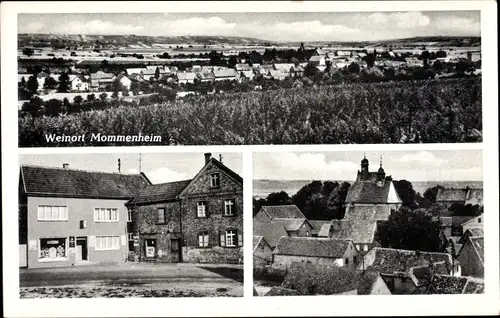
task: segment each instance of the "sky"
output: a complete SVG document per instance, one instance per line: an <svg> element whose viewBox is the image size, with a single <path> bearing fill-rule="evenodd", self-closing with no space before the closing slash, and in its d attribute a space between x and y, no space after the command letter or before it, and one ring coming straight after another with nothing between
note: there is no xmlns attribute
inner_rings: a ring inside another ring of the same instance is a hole
<svg viewBox="0 0 500 318"><path fill-rule="evenodd" d="M325 12L315 13L311 12L255 13L137 13L100 13L18 14L18 33L49 33L117 35L129 34L155 36L205 35L218 36L233 36L252 37L273 41L369 41L421 36L443 35L448 36L480 36L480 11L412 11L408 12Z"/></svg>
<svg viewBox="0 0 500 318"><path fill-rule="evenodd" d="M448 151L400 151L366 152L366 157L370 162L369 171L377 171L380 165L380 157L382 156L383 167L387 175L391 175L396 180L405 179L412 182L423 181L482 181L482 154L480 150L450 150ZM355 180L357 172L360 168L360 162L363 158L364 152L341 151L337 152L294 152L254 153L253 162L253 179L288 180Z"/></svg>
<svg viewBox="0 0 500 318"><path fill-rule="evenodd" d="M139 154L125 154L111 153L109 154L61 154L39 155L20 155L19 160L20 166L21 164L63 168L63 163L69 163L69 168L92 171L109 172L118 173L118 157L121 161L121 173L126 174L135 174L139 172ZM204 153L172 153L152 154L142 154L142 170L153 184L191 179L199 172L204 165ZM242 172L242 164L241 153L212 153L212 156L219 160L219 154L223 156L223 163L228 167L241 176Z"/></svg>

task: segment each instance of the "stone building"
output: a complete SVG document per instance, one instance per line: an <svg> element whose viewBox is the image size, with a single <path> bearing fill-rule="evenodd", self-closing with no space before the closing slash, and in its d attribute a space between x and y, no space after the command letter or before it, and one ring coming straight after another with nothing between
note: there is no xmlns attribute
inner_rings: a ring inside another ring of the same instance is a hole
<svg viewBox="0 0 500 318"><path fill-rule="evenodd" d="M193 179L149 186L140 191L138 195L128 203L134 219L135 253L141 261L222 263L242 263L243 251L243 181L241 177L219 161L211 157L211 153L206 153L204 166Z"/></svg>

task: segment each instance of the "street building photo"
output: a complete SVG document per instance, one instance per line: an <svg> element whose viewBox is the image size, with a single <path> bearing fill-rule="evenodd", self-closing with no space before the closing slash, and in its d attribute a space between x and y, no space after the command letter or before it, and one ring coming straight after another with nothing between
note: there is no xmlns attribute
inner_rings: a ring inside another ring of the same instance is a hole
<svg viewBox="0 0 500 318"><path fill-rule="evenodd" d="M254 153L253 244L254 296L319 295L406 295L439 294L484 294L484 228L485 218L483 211L482 152L478 150L451 150L447 151L328 152Z"/></svg>
<svg viewBox="0 0 500 318"><path fill-rule="evenodd" d="M174 297L243 296L243 180L241 176L241 153L185 153L153 154L134 154L21 155L19 175L19 253L21 298L56 297Z"/></svg>
<svg viewBox="0 0 500 318"><path fill-rule="evenodd" d="M17 43L19 147L169 145L353 144L457 143L482 141L482 68L480 11L417 11L391 12L299 12L127 13L71 13L19 14Z"/></svg>

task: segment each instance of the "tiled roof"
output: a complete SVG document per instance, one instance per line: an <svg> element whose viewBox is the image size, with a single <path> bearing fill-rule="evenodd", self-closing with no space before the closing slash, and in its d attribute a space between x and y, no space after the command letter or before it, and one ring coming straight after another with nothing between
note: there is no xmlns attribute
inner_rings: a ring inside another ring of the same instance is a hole
<svg viewBox="0 0 500 318"><path fill-rule="evenodd" d="M273 253L277 255L294 255L318 257L341 258L346 252L351 242L346 240L338 240L318 238L300 237L281 237Z"/></svg>
<svg viewBox="0 0 500 318"><path fill-rule="evenodd" d="M370 244L374 242L377 225L376 221L366 220L333 220L331 223L331 238L336 239L347 240L345 239L351 240L355 243L359 243Z"/></svg>
<svg viewBox="0 0 500 318"><path fill-rule="evenodd" d="M467 283L462 292L462 294L477 294L484 293L484 280L479 278L467 277Z"/></svg>
<svg viewBox="0 0 500 318"><path fill-rule="evenodd" d="M452 216L452 226L455 227L461 227L463 223L464 223L476 217L472 216Z"/></svg>
<svg viewBox="0 0 500 318"><path fill-rule="evenodd" d="M392 183L391 181L386 181L383 186L379 186L373 182L360 182L355 182L349 187L347 196L345 202L348 203L388 203L389 194Z"/></svg>
<svg viewBox="0 0 500 318"><path fill-rule="evenodd" d="M247 64L236 64L235 67L236 70L239 71L247 71L251 70L251 67Z"/></svg>
<svg viewBox="0 0 500 318"><path fill-rule="evenodd" d="M431 264L433 272L439 274L449 274L452 270L452 260L450 255L446 253L430 252L421 252L417 251L375 247L366 254L364 265L366 269L388 274L392 274L395 272L406 272L411 268L417 266L423 266Z"/></svg>
<svg viewBox="0 0 500 318"><path fill-rule="evenodd" d="M295 66L293 63L275 63L274 65L275 69L279 70L283 70L284 71L289 72L291 68Z"/></svg>
<svg viewBox="0 0 500 318"><path fill-rule="evenodd" d="M467 193L467 189L443 189L439 188L436 197L436 201L439 202L460 201L465 201Z"/></svg>
<svg viewBox="0 0 500 318"><path fill-rule="evenodd" d="M300 211L296 205L280 205L278 206L262 206L262 208L261 209L269 215L271 219L276 218L294 218L305 219L305 218L304 214Z"/></svg>
<svg viewBox="0 0 500 318"><path fill-rule="evenodd" d="M58 168L27 166L21 166L21 172L22 180L27 194L32 195L62 197L103 198L129 199L143 188L150 184L149 180L142 174L127 175L125 174L96 172Z"/></svg>
<svg viewBox="0 0 500 318"><path fill-rule="evenodd" d="M181 181L150 185L142 189L136 197L129 202L132 204L140 204L158 202L172 200L177 199L177 197L184 188L188 185L191 180L185 180Z"/></svg>
<svg viewBox="0 0 500 318"><path fill-rule="evenodd" d="M299 230L303 223L306 222L306 219L300 219L280 218L275 218L271 220L272 225L273 224L278 224L285 228L286 231L295 231Z"/></svg>
<svg viewBox="0 0 500 318"><path fill-rule="evenodd" d="M451 227L452 225L452 217L441 217L442 226L445 227Z"/></svg>
<svg viewBox="0 0 500 318"><path fill-rule="evenodd" d="M350 220L373 220L371 221L379 220L384 221L388 220L391 213L392 207L385 205L377 205L363 206L355 205L351 207L350 206L343 219Z"/></svg>
<svg viewBox="0 0 500 318"><path fill-rule="evenodd" d="M480 259L483 263L484 265L484 237L474 237L470 236L469 239L477 252L478 255Z"/></svg>
<svg viewBox="0 0 500 318"><path fill-rule="evenodd" d="M297 262L293 262L291 266L288 270L282 285L284 287L292 287L302 295L318 294L323 295L331 295L347 293L352 293L352 291L357 290L357 294L369 294L374 283L378 275L376 273L359 271L343 267L331 265L320 265Z"/></svg>
<svg viewBox="0 0 500 318"><path fill-rule="evenodd" d="M211 71L207 71L207 72L202 71L197 73L196 73L199 78L202 79L210 80L215 79L215 75Z"/></svg>
<svg viewBox="0 0 500 318"><path fill-rule="evenodd" d="M254 236L263 236L268 244L273 248L277 245L281 237L288 237L287 233L283 226L279 224L272 224L269 222L259 222L254 220L253 225L253 232Z"/></svg>
<svg viewBox="0 0 500 318"><path fill-rule="evenodd" d="M221 78L236 77L237 75L236 71L234 69L226 68L214 68L213 72L216 78Z"/></svg>
<svg viewBox="0 0 500 318"><path fill-rule="evenodd" d="M280 287L275 286L271 288L264 296L289 296L300 295L296 290Z"/></svg>
<svg viewBox="0 0 500 318"><path fill-rule="evenodd" d="M259 244L263 237L264 236L253 236L253 245L254 251L255 249Z"/></svg>
<svg viewBox="0 0 500 318"><path fill-rule="evenodd" d="M322 226L326 224L330 224L331 222L332 221L324 220L308 220L308 221L311 225L313 227L313 231L317 232L318 234L320 231Z"/></svg>
<svg viewBox="0 0 500 318"><path fill-rule="evenodd" d="M329 237L330 233L330 230L332 226L331 223L327 223L329 224L323 224L318 232L318 236L321 237Z"/></svg>
<svg viewBox="0 0 500 318"><path fill-rule="evenodd" d="M468 193L467 194L465 204L468 205L466 204L477 205L475 204L482 205L483 203L483 189L469 189Z"/></svg>
<svg viewBox="0 0 500 318"><path fill-rule="evenodd" d="M196 74L191 72L180 72L176 74L178 75L177 76L178 80L194 80L196 78Z"/></svg>
<svg viewBox="0 0 500 318"><path fill-rule="evenodd" d="M468 277L459 277L448 275L434 275L431 280L431 286L430 293L441 294L462 294L465 288L468 281Z"/></svg>
<svg viewBox="0 0 500 318"><path fill-rule="evenodd" d="M465 232L470 232L470 236L475 237L483 237L484 235L484 229L481 227L472 227L474 228L470 228Z"/></svg>
<svg viewBox="0 0 500 318"><path fill-rule="evenodd" d="M317 56L310 56L312 57L308 60L311 62L320 62L321 60L322 59L326 57L324 56L321 55Z"/></svg>

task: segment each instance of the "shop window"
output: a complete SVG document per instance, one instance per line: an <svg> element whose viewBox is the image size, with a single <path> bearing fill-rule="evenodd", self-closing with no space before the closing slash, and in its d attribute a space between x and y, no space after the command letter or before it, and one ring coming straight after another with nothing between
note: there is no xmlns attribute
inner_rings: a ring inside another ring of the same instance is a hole
<svg viewBox="0 0 500 318"><path fill-rule="evenodd" d="M67 260L67 251L66 238L40 238L39 259L41 261L50 261Z"/></svg>

